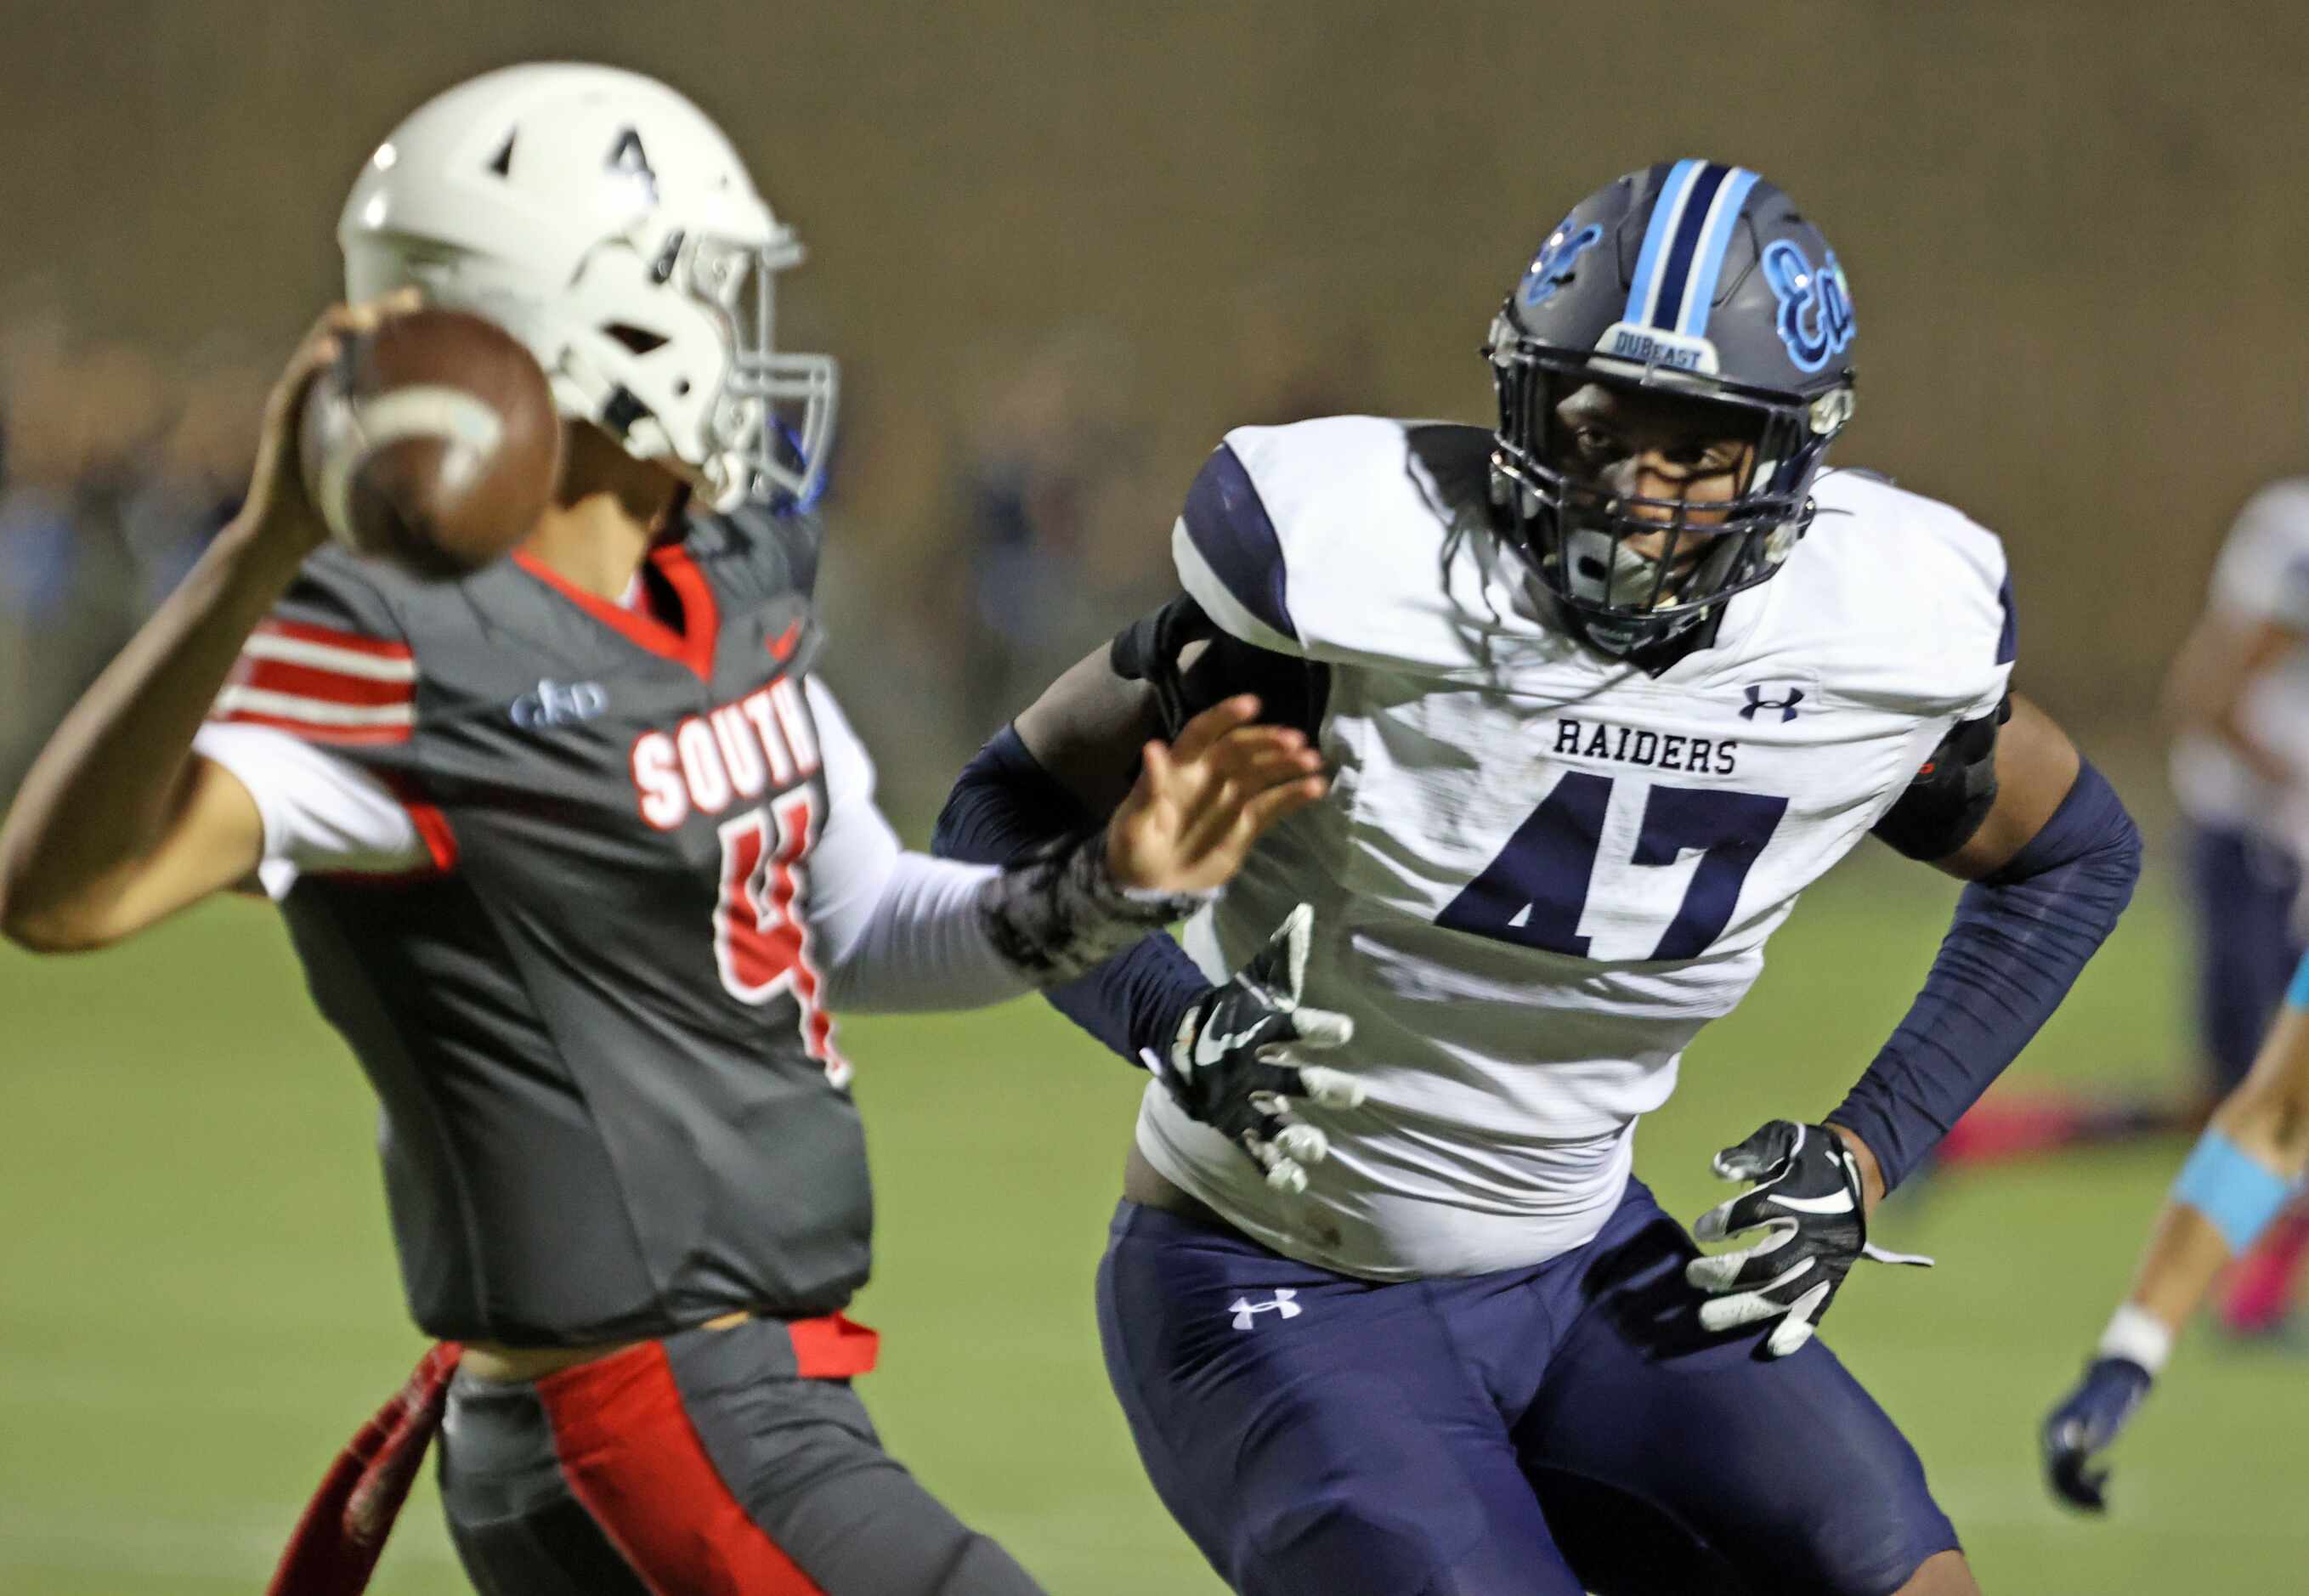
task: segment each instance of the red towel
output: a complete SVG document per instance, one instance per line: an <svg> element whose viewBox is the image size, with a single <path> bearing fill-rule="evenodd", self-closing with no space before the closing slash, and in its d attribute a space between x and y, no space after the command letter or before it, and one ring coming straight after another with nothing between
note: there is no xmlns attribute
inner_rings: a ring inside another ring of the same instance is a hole
<svg viewBox="0 0 2309 1596"><path fill-rule="evenodd" d="M368 1421L333 1462L298 1523L268 1587L268 1596L357 1596L367 1588L389 1533L442 1419L449 1384L463 1349L447 1342L429 1349L403 1386Z"/></svg>

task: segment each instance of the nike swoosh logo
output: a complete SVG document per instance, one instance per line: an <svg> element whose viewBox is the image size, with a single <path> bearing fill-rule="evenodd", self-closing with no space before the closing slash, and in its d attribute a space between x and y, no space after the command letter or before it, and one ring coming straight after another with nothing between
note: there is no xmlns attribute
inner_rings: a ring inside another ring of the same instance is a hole
<svg viewBox="0 0 2309 1596"><path fill-rule="evenodd" d="M1819 1198L1803 1198L1776 1195L1771 1200L1774 1205L1808 1213L1820 1214L1838 1214L1852 1212L1853 1203L1849 1194L1838 1194L1833 1196Z"/></svg>
<svg viewBox="0 0 2309 1596"><path fill-rule="evenodd" d="M1256 1038L1258 1033L1258 1025L1246 1030L1216 1036L1205 1035L1198 1038L1195 1051L1195 1060L1198 1065L1208 1065L1222 1061L1230 1051Z"/></svg>

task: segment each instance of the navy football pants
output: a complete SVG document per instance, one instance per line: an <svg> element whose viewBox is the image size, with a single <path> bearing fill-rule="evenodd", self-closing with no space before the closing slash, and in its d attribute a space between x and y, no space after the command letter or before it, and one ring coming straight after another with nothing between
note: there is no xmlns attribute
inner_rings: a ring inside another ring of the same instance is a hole
<svg viewBox="0 0 2309 1596"><path fill-rule="evenodd" d="M968 1530L885 1452L848 1380L800 1377L784 1325L757 1319L722 1331L691 1330L525 1384L489 1384L461 1376L450 1386L439 1476L453 1536L468 1576L482 1596L1037 1596L1041 1588L994 1542Z"/></svg>
<svg viewBox="0 0 2309 1596"><path fill-rule="evenodd" d="M1819 1341L1777 1362L1757 1355L1763 1331L1704 1335L1682 1268L1697 1249L1639 1182L1594 1243L1539 1266L1475 1276L1379 1285L1287 1260L1233 1232L1127 1202L1117 1212L1099 1278L1097 1307L1110 1375L1156 1491L1214 1566L1242 1596L1884 1596L1958 1539L1928 1492L1919 1459L1886 1415Z"/></svg>
<svg viewBox="0 0 2309 1596"><path fill-rule="evenodd" d="M2304 945L2293 923L2294 902L2301 886L2301 869L2282 850L2246 832L2192 825L2187 831L2186 857L2192 914L2196 925L2198 1021L2205 1057L2213 1073L2209 1086L2215 1095L2225 1095L2244 1078L2304 953Z"/></svg>

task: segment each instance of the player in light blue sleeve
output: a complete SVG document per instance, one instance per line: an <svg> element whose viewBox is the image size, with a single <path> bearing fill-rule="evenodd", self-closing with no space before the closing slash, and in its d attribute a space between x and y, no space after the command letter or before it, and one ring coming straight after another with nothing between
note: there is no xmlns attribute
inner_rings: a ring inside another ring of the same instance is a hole
<svg viewBox="0 0 2309 1596"><path fill-rule="evenodd" d="M2295 976L2279 1014L2246 1078L2224 1100L2171 1190L2128 1298L2117 1307L2081 1380L2045 1420L2042 1436L2049 1484L2060 1497L2088 1512L2105 1511L2108 1469L2095 1460L2115 1440L2149 1391L2177 1336L2226 1265L2244 1255L2301 1191L2309 1165L2309 959Z"/></svg>

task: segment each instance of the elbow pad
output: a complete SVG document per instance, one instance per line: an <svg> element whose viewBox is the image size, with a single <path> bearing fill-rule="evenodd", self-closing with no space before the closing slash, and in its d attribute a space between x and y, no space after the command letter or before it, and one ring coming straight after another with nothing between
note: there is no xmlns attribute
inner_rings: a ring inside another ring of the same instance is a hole
<svg viewBox="0 0 2309 1596"><path fill-rule="evenodd" d="M1993 807L1998 790L1995 766L1997 729L2011 715L2011 700L2007 698L1993 715L1956 724L1945 736L1898 801L1872 828L1874 833L1905 857L1927 862L1947 858L1970 840Z"/></svg>

